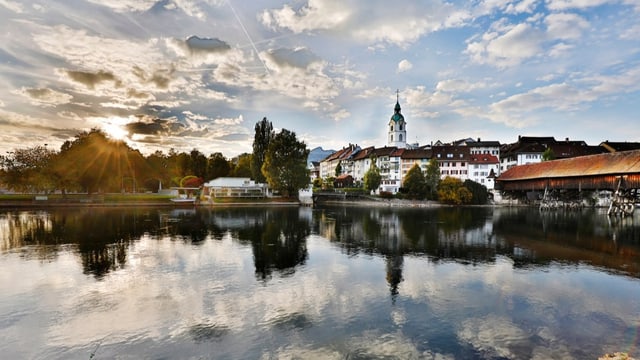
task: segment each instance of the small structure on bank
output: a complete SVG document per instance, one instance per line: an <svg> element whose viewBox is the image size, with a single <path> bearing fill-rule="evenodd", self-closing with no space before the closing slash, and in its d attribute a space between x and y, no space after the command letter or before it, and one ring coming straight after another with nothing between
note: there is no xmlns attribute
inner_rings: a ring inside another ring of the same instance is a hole
<svg viewBox="0 0 640 360"><path fill-rule="evenodd" d="M249 178L239 177L219 177L204 184L202 196L210 200L214 198L263 198L267 196L267 188L266 184L257 183Z"/></svg>

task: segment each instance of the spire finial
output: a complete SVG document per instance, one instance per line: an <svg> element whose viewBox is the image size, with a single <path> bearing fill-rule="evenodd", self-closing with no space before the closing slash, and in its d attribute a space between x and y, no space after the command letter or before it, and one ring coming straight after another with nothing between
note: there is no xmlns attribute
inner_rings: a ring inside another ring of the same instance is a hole
<svg viewBox="0 0 640 360"><path fill-rule="evenodd" d="M397 102L399 102L399 90L398 88L396 92L397 96Z"/></svg>

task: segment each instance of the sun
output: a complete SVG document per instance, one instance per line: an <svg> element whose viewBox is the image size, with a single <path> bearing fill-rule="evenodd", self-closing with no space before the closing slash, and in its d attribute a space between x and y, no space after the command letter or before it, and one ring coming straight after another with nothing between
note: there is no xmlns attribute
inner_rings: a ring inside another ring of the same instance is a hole
<svg viewBox="0 0 640 360"><path fill-rule="evenodd" d="M123 126L128 122L127 119L119 118L107 118L101 125L102 129L111 139L116 140L124 140L128 137L129 133Z"/></svg>

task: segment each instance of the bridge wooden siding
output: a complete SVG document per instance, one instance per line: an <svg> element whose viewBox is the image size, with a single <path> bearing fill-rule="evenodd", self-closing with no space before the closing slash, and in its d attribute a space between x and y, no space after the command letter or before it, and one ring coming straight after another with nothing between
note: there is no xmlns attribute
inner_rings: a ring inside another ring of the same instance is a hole
<svg viewBox="0 0 640 360"><path fill-rule="evenodd" d="M640 189L640 150L618 152L547 161L539 163L516 166L502 173L496 180L496 189L504 191L529 191L549 189L586 190L616 190L619 184L622 189Z"/></svg>

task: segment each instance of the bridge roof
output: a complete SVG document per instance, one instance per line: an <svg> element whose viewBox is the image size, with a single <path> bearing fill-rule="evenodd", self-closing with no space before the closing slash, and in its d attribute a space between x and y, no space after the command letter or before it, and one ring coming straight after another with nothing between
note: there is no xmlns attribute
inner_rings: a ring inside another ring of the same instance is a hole
<svg viewBox="0 0 640 360"><path fill-rule="evenodd" d="M557 160L547 161L539 163L516 166L502 173L497 179L499 181L512 181L547 178L560 178L602 175L629 174L640 174L640 150L627 151L583 156Z"/></svg>

